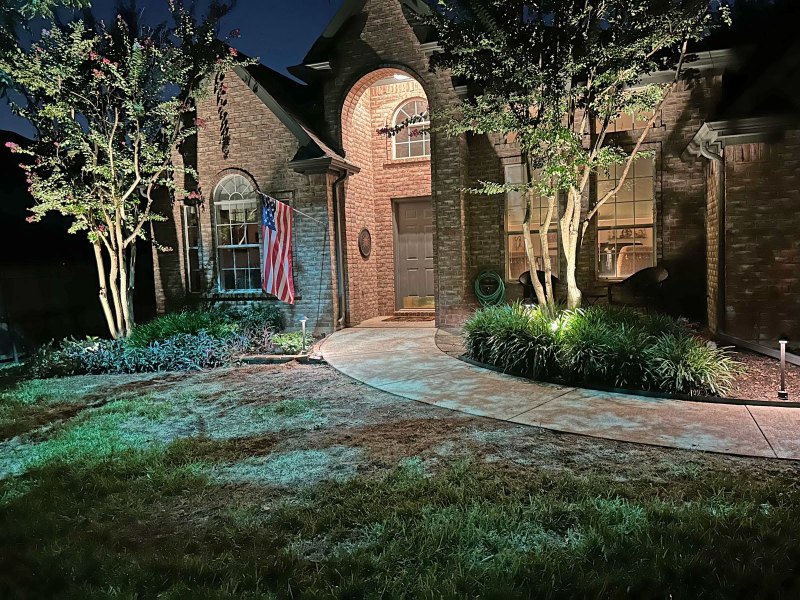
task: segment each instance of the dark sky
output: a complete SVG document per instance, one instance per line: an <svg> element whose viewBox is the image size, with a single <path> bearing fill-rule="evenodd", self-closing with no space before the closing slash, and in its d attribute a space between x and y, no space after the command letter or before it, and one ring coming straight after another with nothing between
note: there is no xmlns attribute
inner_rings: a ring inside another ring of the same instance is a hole
<svg viewBox="0 0 800 600"><path fill-rule="evenodd" d="M265 64L284 73L287 66L298 64L313 43L342 4L342 0L239 0L235 10L225 21L224 31L240 28L242 37L235 42L235 46L250 56L257 56ZM166 0L138 0L137 4L147 20L157 23L168 19ZM4 102L0 107L0 129L9 129L30 136L32 131L27 124L11 113ZM93 10L97 15L107 19L114 16L115 0L92 0Z"/></svg>

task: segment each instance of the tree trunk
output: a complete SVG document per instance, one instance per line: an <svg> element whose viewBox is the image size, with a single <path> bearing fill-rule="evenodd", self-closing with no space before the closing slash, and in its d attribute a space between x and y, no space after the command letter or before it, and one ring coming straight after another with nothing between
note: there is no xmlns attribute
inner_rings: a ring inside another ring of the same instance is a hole
<svg viewBox="0 0 800 600"><path fill-rule="evenodd" d="M95 256L99 282L99 298L107 323L110 333L114 339L118 339L119 333L115 325L115 319L108 299L106 270L101 251L100 242L93 242L93 248Z"/></svg>
<svg viewBox="0 0 800 600"><path fill-rule="evenodd" d="M526 206L526 211L523 223L523 232L524 242L531 280L538 302L541 306L545 306L548 302L544 289L538 277L536 265L536 258L532 239L531 238L530 221L533 213L532 206L532 195L531 190L525 190Z"/></svg>
<svg viewBox="0 0 800 600"><path fill-rule="evenodd" d="M557 197L548 198L548 210L543 223L540 228L540 241L544 266L545 292L548 305L552 307L555 303L555 298L552 283L552 266L549 248L549 239L550 227L556 207Z"/></svg>
<svg viewBox="0 0 800 600"><path fill-rule="evenodd" d="M134 308L134 296L137 252L137 244L135 240L131 245L130 250L128 276L128 304L129 326L132 328L135 323Z"/></svg>
<svg viewBox="0 0 800 600"><path fill-rule="evenodd" d="M580 221L582 206L582 192L573 186L568 192L566 210L560 222L563 248L565 252L566 264L567 305L570 310L580 307L582 300L582 293L578 287L576 275L578 252L578 245L581 237L580 232Z"/></svg>
<svg viewBox="0 0 800 600"><path fill-rule="evenodd" d="M135 247L129 247L120 251L118 246L114 247L110 244L105 247L109 258L108 267L103 259L100 241L93 244L96 259L100 284L100 300L112 338L117 339L130 335L134 323L133 312L133 294L136 257ZM109 301L109 290L111 297Z"/></svg>

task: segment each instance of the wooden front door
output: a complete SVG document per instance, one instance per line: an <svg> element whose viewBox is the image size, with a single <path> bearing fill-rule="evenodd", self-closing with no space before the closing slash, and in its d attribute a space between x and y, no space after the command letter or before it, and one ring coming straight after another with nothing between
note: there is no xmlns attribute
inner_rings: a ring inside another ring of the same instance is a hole
<svg viewBox="0 0 800 600"><path fill-rule="evenodd" d="M434 309L434 275L432 205L431 200L427 198L395 202L395 213L396 236L395 245L396 305L397 309Z"/></svg>

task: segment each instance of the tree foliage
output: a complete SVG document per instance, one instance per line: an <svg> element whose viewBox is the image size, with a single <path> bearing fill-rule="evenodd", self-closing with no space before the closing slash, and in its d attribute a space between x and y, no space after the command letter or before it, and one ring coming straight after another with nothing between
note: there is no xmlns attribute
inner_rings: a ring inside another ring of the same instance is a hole
<svg viewBox="0 0 800 600"><path fill-rule="evenodd" d="M152 211L156 192L163 187L175 191L175 167L171 162L173 151L197 131L190 118L196 100L207 90L210 77L231 67L237 53L218 37L219 19L227 13L228 6L214 1L207 17L199 22L181 2L169 2L174 24L154 28L142 27L121 15L109 26L76 21L63 28L46 29L30 48L17 47L0 59L0 68L10 75L23 100L14 104L15 111L36 127L37 141L30 149L9 145L13 151L28 154L33 158L20 166L27 172L29 190L35 201L29 221L34 222L51 210L73 218L70 233L84 232L94 248L100 285L100 300L113 338L128 335L134 320L132 304L137 240L146 238L149 223L166 218Z"/></svg>
<svg viewBox="0 0 800 600"><path fill-rule="evenodd" d="M546 233L557 218L567 266L568 302L573 307L580 304L581 296L575 278L577 255L586 227L600 205L610 199L619 187L589 205L588 188L591 176L614 165L623 165L621 186L634 160L643 153L642 145L658 111L681 77L688 43L703 37L729 14L723 0L595 0L440 0L441 10L432 15L431 22L437 30L442 51L433 57L433 65L468 81L477 93L459 108L443 115L443 128L448 134L497 134L517 141L528 171L528 182L522 186L483 181L475 192L492 194L520 188L529 198L524 227L527 251L532 273L535 269L530 235L531 201L535 193L550 199L550 211L540 237L549 287L550 262ZM632 151L608 142L609 129L621 114L631 114L650 121ZM641 84L645 74L673 69L677 75L668 83ZM536 277L532 278L540 302L553 302L552 290L542 288Z"/></svg>

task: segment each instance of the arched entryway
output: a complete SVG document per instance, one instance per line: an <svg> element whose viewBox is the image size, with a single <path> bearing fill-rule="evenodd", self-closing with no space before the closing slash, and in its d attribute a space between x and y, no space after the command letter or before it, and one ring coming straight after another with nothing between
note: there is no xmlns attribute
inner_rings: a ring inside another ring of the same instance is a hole
<svg viewBox="0 0 800 600"><path fill-rule="evenodd" d="M411 311L433 311L435 306L433 210L431 196L431 143L427 116L429 112L428 97L421 83L410 74L397 68L381 68L362 77L350 90L343 103L341 118L342 144L347 160L360 168L360 172L349 177L346 183L345 204L346 250L349 324L353 325L375 317ZM394 130L397 135L387 135L387 130Z"/></svg>

